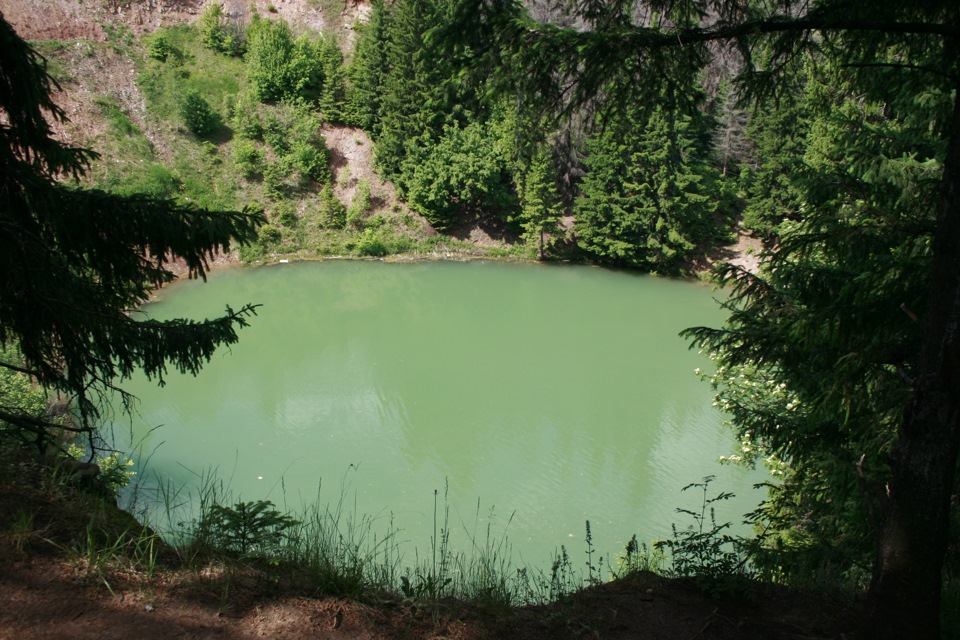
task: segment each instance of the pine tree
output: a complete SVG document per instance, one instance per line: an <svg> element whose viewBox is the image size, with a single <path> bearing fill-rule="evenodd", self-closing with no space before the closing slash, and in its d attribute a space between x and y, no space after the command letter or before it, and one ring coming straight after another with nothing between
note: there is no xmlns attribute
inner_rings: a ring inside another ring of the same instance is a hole
<svg viewBox="0 0 960 640"><path fill-rule="evenodd" d="M517 217L523 231L521 238L528 246L537 246L539 259L543 259L546 251L560 230L560 219L563 213L559 195L556 185L556 174L550 154L545 147L541 147L533 158L529 167L521 176L520 200L521 210Z"/></svg>
<svg viewBox="0 0 960 640"><path fill-rule="evenodd" d="M381 130L376 142L375 158L381 170L389 176L396 178L401 177L405 156L417 154L412 145L425 144L440 134L447 105L444 99L444 86L445 68L442 57L426 40L427 31L438 24L436 9L431 0L403 0L393 5L388 25L386 59L388 73L385 79L380 116ZM402 178L397 186L406 188Z"/></svg>
<svg viewBox="0 0 960 640"><path fill-rule="evenodd" d="M171 201L140 196L123 197L91 189L79 188L60 181L63 176L79 180L96 153L71 147L53 137L49 120L64 122L66 113L50 99L56 84L48 75L44 61L0 18L0 215L0 344L19 348L20 362L1 361L0 367L27 373L45 387L74 400L79 422L67 427L94 437L104 395L138 368L161 382L169 367L195 375L220 345L236 343L238 330L255 310L250 304L212 320L142 320L129 313L147 300L152 290L176 277L166 266L174 259L183 259L192 277L205 277L208 257L230 248L232 242L252 242L263 216L248 213L207 211ZM11 411L0 397L0 419L43 447L48 425L40 418Z"/></svg>
<svg viewBox="0 0 960 640"><path fill-rule="evenodd" d="M740 275L727 330L694 332L717 357L720 373L717 382L724 408L734 415L739 434L757 444L753 454L773 455L784 461L785 483L759 515L758 522L769 533L759 564L809 575L836 572L868 574L873 559L872 545L885 501L869 488L889 482L888 454L893 448L916 367L921 335L910 317L928 295L929 251L936 192L924 186L930 166L941 153L926 131L935 111L904 118L892 117L891 102L877 102L862 94L854 96L853 85L823 62L820 66L826 77L810 81L818 106L809 125L802 169L791 176L805 217L783 228L779 245L762 280Z"/></svg>
<svg viewBox="0 0 960 640"><path fill-rule="evenodd" d="M606 123L604 131L588 143L587 170L582 186L583 195L575 202L577 244L601 261L653 270L676 271L690 256L698 243L709 236L717 199L709 190L715 182L712 170L697 155L695 147L698 131L695 119L655 110L650 116L632 110L617 116L615 121Z"/></svg>
<svg viewBox="0 0 960 640"><path fill-rule="evenodd" d="M770 104L756 111L746 132L755 147L754 155L741 174L740 181L746 196L746 204L742 218L742 225L762 236L769 237L777 236L784 221L796 222L801 220L801 195L796 180L803 168L803 158L810 115L802 80L795 85L795 91L781 99L778 104Z"/></svg>
<svg viewBox="0 0 960 640"><path fill-rule="evenodd" d="M682 106L689 83L725 42L741 57L740 84L755 101L790 87L806 61L824 55L846 70L853 92L880 95L897 121L934 107L935 117L913 133L915 151L900 156L857 157L854 172L870 194L875 183L882 206L864 208L859 202L833 197L836 219L849 225L883 218L883 211L926 190L937 214L935 224L905 226L901 232L917 241L877 251L869 259L894 262L886 280L875 281L864 271L847 271L848 294L872 301L885 312L901 308L885 296L896 291L896 262L913 260L918 248L932 249L917 310L902 313L917 334L912 370L903 370L908 388L891 446L890 468L862 637L873 638L939 638L939 607L943 564L948 545L950 508L960 447L960 286L960 63L960 5L953 0L931 0L921 3L852 3L845 0L765 3L679 1L667 4L645 24L635 24L631 3L577 4L577 29L533 23L519 4L497 0L465 1L446 38L480 57L479 69L499 69L498 86L538 99L556 112L570 114L598 98L635 99L632 88L642 86L668 107ZM716 333L714 342L740 364L758 363L778 371L785 362L808 361L808 376L827 375L844 362L823 360L816 340L790 335L789 350L764 340L768 353L738 335L747 314L735 316L732 331ZM729 284L741 283L733 301L748 308L760 298L790 300L763 279L729 268L722 273ZM916 162L927 174L915 187L904 181L895 190L896 173L882 170L888 160ZM828 294L809 302L825 325L837 325L843 311ZM794 307L788 304L766 315L755 331L775 333L790 320ZM810 296L824 290L818 281L797 280L795 292ZM844 426L849 415L834 402L834 422ZM869 335L873 327L867 315L863 325L854 328ZM925 156L926 139L940 151ZM849 460L847 473L856 474L856 460ZM877 129L844 133L875 135ZM850 251L851 264L864 264ZM815 257L815 244L808 244L808 255ZM830 203L812 192L812 201ZM781 261L777 273L791 267ZM863 277L875 288L860 286ZM894 362L903 361L893 348ZM815 452L807 460L815 466Z"/></svg>
<svg viewBox="0 0 960 640"><path fill-rule="evenodd" d="M343 122L346 114L346 76L343 55L333 35L325 35L318 44L318 56L323 79L322 89L319 96L318 105L325 120L329 122Z"/></svg>
<svg viewBox="0 0 960 640"><path fill-rule="evenodd" d="M386 54L388 25L387 20L388 15L382 0L374 0L369 21L362 26L351 63L347 72L350 83L349 92L349 110L351 123L364 129L375 139L379 136L381 129L380 124L381 106L387 69Z"/></svg>

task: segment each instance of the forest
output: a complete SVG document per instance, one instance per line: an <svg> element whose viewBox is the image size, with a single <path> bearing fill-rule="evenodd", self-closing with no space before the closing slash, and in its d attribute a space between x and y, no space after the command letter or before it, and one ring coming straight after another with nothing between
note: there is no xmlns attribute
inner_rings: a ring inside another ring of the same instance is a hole
<svg viewBox="0 0 960 640"><path fill-rule="evenodd" d="M957 468L960 433L960 6L947 0L907 3L671 1L529 4L495 0L374 0L349 28L316 32L266 12L206 2L193 23L166 27L138 37L120 28L108 31L110 49L133 58L149 116L168 131L178 151L163 157L115 99L96 98L105 132L93 141L109 162L53 141L39 110L62 117L48 94L53 82L71 83L64 61L85 44L37 41L29 92L20 91L12 53L3 53L3 223L0 340L4 347L3 435L39 443L51 421L23 387L23 375L76 401L84 434L97 426L99 394L139 366L161 379L166 365L195 373L218 345L232 343L257 309L249 306L198 326L143 326L122 313L147 299L151 287L172 280L167 257L185 257L190 274L203 276L211 253L238 244L241 259L253 262L293 256L420 254L470 248L463 230L478 226L499 241L483 255L580 262L709 280L727 290L725 326L686 329L690 347L706 351L717 368L707 377L741 444L735 462L776 470L767 500L749 517L756 535L736 545L743 561L722 568L764 582L865 594L861 638L935 638L956 623L958 564ZM357 178L344 171L327 139L335 131L356 148L372 145L373 174ZM758 240L758 270L723 262L723 249L741 235ZM89 232L77 234L78 221L49 211L63 202L78 202ZM48 286L38 288L24 260L42 264ZM70 312L46 308L50 295L73 301ZM141 226L116 214L130 203ZM33 260L52 247L56 259Z"/></svg>

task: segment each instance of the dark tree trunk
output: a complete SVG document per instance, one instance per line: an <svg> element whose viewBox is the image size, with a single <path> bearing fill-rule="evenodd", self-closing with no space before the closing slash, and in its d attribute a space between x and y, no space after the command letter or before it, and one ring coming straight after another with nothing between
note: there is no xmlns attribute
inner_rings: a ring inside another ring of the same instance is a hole
<svg viewBox="0 0 960 640"><path fill-rule="evenodd" d="M934 246L933 270L928 303L923 320L923 345L912 397L906 409L894 454L889 506L880 534L877 557L862 636L871 639L904 638L939 639L939 610L942 567L948 541L949 507L960 442L960 89L958 85L944 171Z"/></svg>

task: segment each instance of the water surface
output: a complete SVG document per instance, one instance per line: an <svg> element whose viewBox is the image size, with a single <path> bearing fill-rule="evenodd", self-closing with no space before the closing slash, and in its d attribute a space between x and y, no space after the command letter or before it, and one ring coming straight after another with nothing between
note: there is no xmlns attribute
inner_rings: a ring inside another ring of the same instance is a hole
<svg viewBox="0 0 960 640"><path fill-rule="evenodd" d="M484 530L492 515L494 531L506 530L516 560L544 566L561 544L575 554L583 550L584 521L590 519L595 544L601 553L618 552L633 533L642 541L669 536L677 506L695 507L696 497L679 489L711 473L720 477L715 487L740 494L720 511L722 517L738 521L760 498L748 487L762 476L716 463L736 446L712 400L712 390L693 373L710 364L676 335L684 327L703 324L718 326L724 318L710 289L696 284L581 266L520 265L489 262L395 264L349 261L294 264L216 272L207 283L178 282L144 310L152 317L211 317L250 301L263 304L236 346L218 352L198 377L171 375L163 389L138 378L126 386L142 399L132 438L151 454L148 467L186 486L213 467L243 500L267 499L293 506L304 500L323 499L337 501L345 478L350 507L392 523L410 543L427 549L433 528L434 493L449 485L450 527L454 547L470 546L466 531Z"/></svg>

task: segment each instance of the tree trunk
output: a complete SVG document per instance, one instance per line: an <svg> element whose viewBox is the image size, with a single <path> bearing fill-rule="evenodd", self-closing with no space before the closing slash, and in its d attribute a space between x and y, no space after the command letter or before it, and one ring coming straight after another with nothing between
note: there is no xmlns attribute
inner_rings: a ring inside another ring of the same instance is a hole
<svg viewBox="0 0 960 640"><path fill-rule="evenodd" d="M873 639L902 638L939 639L939 610L942 567L948 541L950 500L960 444L960 81L958 84L944 169L934 245L933 269L928 303L924 315L922 352L911 399L906 409L894 453L889 508L881 530L862 637Z"/></svg>

